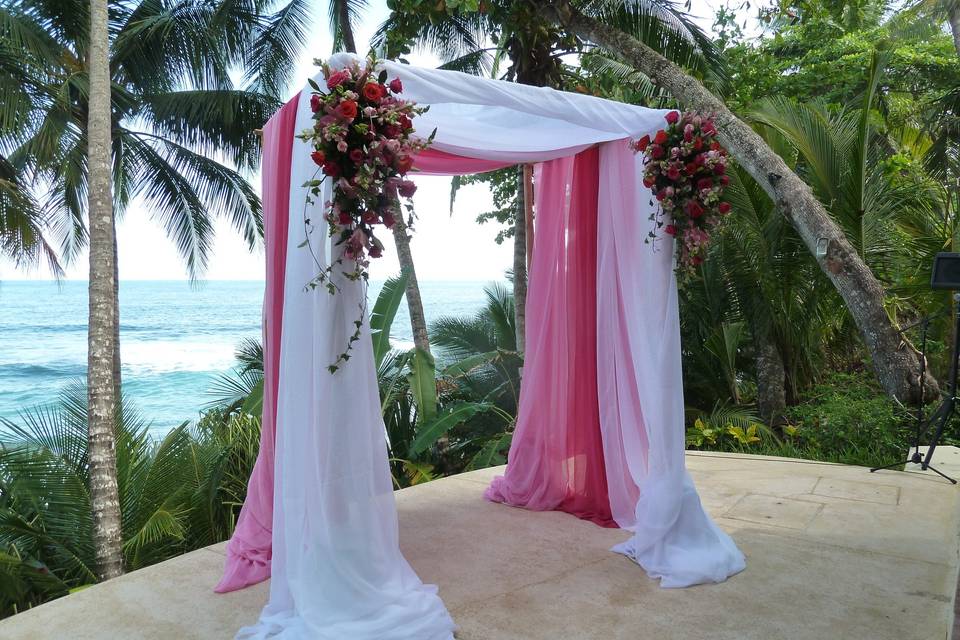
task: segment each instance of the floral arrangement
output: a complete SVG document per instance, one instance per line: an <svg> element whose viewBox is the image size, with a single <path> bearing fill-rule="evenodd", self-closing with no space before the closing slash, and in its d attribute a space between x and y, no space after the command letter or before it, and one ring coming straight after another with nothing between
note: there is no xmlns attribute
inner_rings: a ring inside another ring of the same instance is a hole
<svg viewBox="0 0 960 640"><path fill-rule="evenodd" d="M712 233L730 211L731 205L722 199L723 190L730 183L726 171L729 157L716 138L718 134L712 118L691 112L681 114L675 110L665 115L667 128L657 132L653 138L647 135L631 144L635 152L645 154L645 168L643 184L651 190L659 205L658 211L651 215L654 225L647 238L647 242L656 242L660 228L667 234L677 238L677 273L681 276L692 276L699 265L703 263Z"/></svg>
<svg viewBox="0 0 960 640"><path fill-rule="evenodd" d="M322 88L312 80L310 101L314 125L297 136L311 145L311 159L318 167L314 177L303 185L308 191L304 209L305 245L313 254L320 272L307 285L311 290L324 285L332 295L339 289L330 276L339 268L347 279L367 281L369 260L383 255L384 245L376 235L376 228L392 228L406 210L409 215L408 226L413 224L413 207L410 201L416 190L416 184L406 177L413 167L414 156L432 142L435 132L425 139L414 136L413 119L428 110L398 96L404 91L400 78L388 79L386 70L377 71L378 61L371 57L363 65L358 61L338 70L320 62L326 86ZM332 198L323 205L323 218L335 248L329 264L321 264L310 242L315 227L306 210L322 192L320 187L327 179L332 182ZM359 336L366 309L365 295L356 328L344 353L328 367L332 374L350 357L349 353Z"/></svg>

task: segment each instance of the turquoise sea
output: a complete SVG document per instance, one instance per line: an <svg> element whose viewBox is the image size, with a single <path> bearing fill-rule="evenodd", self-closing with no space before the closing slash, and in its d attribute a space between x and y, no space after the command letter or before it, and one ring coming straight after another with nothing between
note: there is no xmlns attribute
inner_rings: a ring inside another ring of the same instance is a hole
<svg viewBox="0 0 960 640"><path fill-rule="evenodd" d="M209 281L194 285L184 281L121 281L121 349L125 392L151 422L158 435L186 420L194 420L211 399L210 389L213 379L234 367L233 349L245 337L259 338L263 287L263 281ZM87 282L5 281L0 283L0 418L16 421L23 408L52 402L65 383L85 377L86 358ZM433 282L420 283L428 322L442 315L473 315L484 303L483 282ZM413 343L406 308L402 305L392 331L397 347ZM376 296L382 283L373 282L370 291L371 300Z"/></svg>

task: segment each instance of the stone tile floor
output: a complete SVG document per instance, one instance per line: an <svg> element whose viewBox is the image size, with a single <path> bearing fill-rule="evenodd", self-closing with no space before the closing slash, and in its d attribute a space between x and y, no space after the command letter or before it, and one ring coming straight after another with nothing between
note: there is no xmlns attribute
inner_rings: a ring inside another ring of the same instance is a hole
<svg viewBox="0 0 960 640"><path fill-rule="evenodd" d="M474 472L397 492L402 550L425 581L440 585L440 593L458 624L460 640L818 639L858 639L950 640L960 545L960 489L930 474L890 471L871 474L864 468L768 457L688 452L687 461L706 508L748 556L747 571L720 585L704 585L682 590L662 590L630 561L607 550L626 537L623 531L603 529L561 513L535 513L488 503L480 498L486 484L500 469ZM216 545L91 588L0 622L1 640L206 640L231 638L236 629L255 620L268 595L267 583L224 596L211 593L223 565L223 545Z"/></svg>

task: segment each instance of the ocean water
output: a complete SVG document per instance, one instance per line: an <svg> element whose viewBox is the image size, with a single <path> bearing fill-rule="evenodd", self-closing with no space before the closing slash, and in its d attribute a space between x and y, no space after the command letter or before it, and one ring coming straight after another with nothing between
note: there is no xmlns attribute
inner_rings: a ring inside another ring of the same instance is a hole
<svg viewBox="0 0 960 640"><path fill-rule="evenodd" d="M123 281L120 290L121 318L121 349L124 391L151 422L151 428L159 435L186 420L194 420L211 399L211 385L215 378L235 367L234 350L243 338L260 338L263 281L211 281L192 286L186 281ZM51 403L66 384L84 378L86 368L87 282L69 281L59 284L47 281L0 281L0 418L16 421L22 408ZM461 316L474 314L485 303L484 282L436 282L420 283L427 322L444 315ZM400 308L391 334L397 346L412 345L412 336L405 304ZM371 302L382 284L372 281L370 290Z"/></svg>

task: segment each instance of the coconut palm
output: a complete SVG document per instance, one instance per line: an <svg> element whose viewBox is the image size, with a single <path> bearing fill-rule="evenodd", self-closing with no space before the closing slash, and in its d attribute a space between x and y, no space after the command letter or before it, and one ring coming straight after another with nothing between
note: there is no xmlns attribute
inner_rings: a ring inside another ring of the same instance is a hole
<svg viewBox="0 0 960 640"><path fill-rule="evenodd" d="M21 184L33 185L29 200L21 199L20 218L26 218L39 209L59 242L62 256L70 262L87 243L90 249L89 385L91 441L98 449L92 460L97 509L103 575L115 575L121 567L109 437L115 402L120 392L119 293L115 220L138 197L175 243L192 277L202 274L210 255L214 215L226 216L252 247L261 231L259 199L241 172L256 165L260 146L254 133L279 104L278 96L304 38L305 0L293 0L274 13L265 12L270 5L192 0L123 2L107 7L105 0L89 5L79 0L3 0L0 4L0 82L5 92L0 109L0 149ZM249 69L242 89L235 86L230 75L236 68Z"/></svg>

